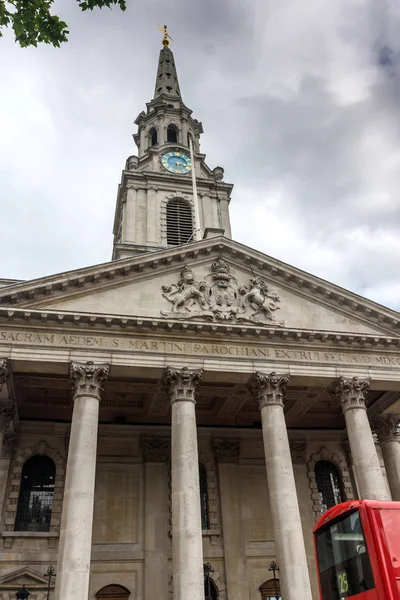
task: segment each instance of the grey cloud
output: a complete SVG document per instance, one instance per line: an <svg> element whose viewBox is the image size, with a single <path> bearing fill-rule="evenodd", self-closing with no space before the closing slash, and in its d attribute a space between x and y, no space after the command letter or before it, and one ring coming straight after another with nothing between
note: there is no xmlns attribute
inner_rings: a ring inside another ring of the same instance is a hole
<svg viewBox="0 0 400 600"><path fill-rule="evenodd" d="M398 273L400 216L398 198L400 165L399 80L398 69L400 12L393 0L360 4L347 0L303 0L301 7L293 0L265 4L254 0L213 0L193 1L129 0L126 14L115 9L81 13L73 0L59 2L59 13L70 26L70 41L61 49L20 50L7 35L0 43L8 58L0 64L0 73L6 94L0 100L0 198L2 205L0 240L3 257L2 277L29 278L109 260L111 254L113 213L118 182L126 157L134 152L133 121L153 92L160 41L156 22L170 26L183 99L205 126L202 147L210 166L224 165L227 180L236 183L231 205L234 236L238 240L379 301L400 307L396 294L400 278Z"/></svg>

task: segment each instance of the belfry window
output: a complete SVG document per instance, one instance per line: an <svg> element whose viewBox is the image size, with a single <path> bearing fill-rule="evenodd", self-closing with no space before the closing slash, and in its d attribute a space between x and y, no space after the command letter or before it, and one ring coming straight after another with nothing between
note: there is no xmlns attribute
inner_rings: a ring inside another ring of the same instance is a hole
<svg viewBox="0 0 400 600"><path fill-rule="evenodd" d="M166 209L167 237L167 245L174 246L186 243L190 241L193 235L193 223L191 206L187 201L179 198L174 198L168 202Z"/></svg>
<svg viewBox="0 0 400 600"><path fill-rule="evenodd" d="M149 131L149 140L150 146L154 146L158 144L158 136L157 129L153 128Z"/></svg>
<svg viewBox="0 0 400 600"><path fill-rule="evenodd" d="M173 125L170 125L167 130L167 142L172 143L178 143L178 132L177 128Z"/></svg>
<svg viewBox="0 0 400 600"><path fill-rule="evenodd" d="M315 474L316 482L321 504L321 513L323 513L330 508L344 501L344 495L342 491L342 486L339 474L335 465L329 461L323 460L318 460L315 465Z"/></svg>
<svg viewBox="0 0 400 600"><path fill-rule="evenodd" d="M51 519L56 469L55 464L52 459L47 456L40 456L36 455L27 460L22 469L20 490L15 525L15 531L49 531Z"/></svg>
<svg viewBox="0 0 400 600"><path fill-rule="evenodd" d="M201 514L202 530L208 530L210 527L209 519L208 500L208 495L207 474L206 469L203 464L199 463L199 476L200 492Z"/></svg>

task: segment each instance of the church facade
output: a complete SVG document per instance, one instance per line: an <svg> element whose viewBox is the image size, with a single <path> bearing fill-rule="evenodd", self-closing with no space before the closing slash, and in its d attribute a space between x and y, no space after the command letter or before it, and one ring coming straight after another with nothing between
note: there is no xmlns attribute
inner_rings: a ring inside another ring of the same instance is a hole
<svg viewBox="0 0 400 600"><path fill-rule="evenodd" d="M11 600L24 584L32 600L155 600L269 600L318 599L311 529L318 517L332 505L355 498L400 499L400 444L397 436L400 405L400 318L399 314L232 240L228 208L233 186L225 181L222 167L209 168L199 146L203 126L183 103L174 58L165 35L158 65L154 97L136 119L138 156L128 157L119 187L115 213L112 261L27 282L4 281L0 289L0 600Z"/></svg>

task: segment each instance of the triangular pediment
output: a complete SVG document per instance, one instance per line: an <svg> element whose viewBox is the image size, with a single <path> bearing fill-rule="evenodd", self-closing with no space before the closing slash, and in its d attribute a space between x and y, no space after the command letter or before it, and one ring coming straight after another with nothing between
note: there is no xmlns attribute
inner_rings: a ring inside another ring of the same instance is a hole
<svg viewBox="0 0 400 600"><path fill-rule="evenodd" d="M0 591L6 589L18 590L24 585L30 591L36 589L46 589L48 585L48 580L40 573L28 567L24 567L5 574L0 577Z"/></svg>
<svg viewBox="0 0 400 600"><path fill-rule="evenodd" d="M177 321L187 321L287 329L305 331L322 331L352 334L399 336L399 313L395 312L228 239L219 237L198 242L41 279L0 289L0 303L4 306L72 312L99 315L113 315Z"/></svg>

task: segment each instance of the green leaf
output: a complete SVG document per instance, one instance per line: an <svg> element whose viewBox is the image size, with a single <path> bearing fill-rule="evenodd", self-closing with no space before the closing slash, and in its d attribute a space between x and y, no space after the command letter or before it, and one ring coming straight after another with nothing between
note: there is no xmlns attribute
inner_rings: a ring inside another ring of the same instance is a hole
<svg viewBox="0 0 400 600"><path fill-rule="evenodd" d="M11 26L14 32L16 42L22 47L32 46L37 47L38 43L44 43L53 45L55 47L60 47L61 43L68 41L68 26L56 15L50 13L54 0L0 0L0 37L2 37L2 28ZM76 0L83 11L106 7L111 8L115 5L119 7L122 11L126 10L126 0Z"/></svg>

